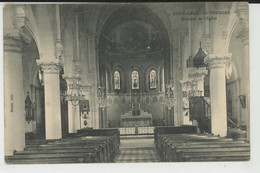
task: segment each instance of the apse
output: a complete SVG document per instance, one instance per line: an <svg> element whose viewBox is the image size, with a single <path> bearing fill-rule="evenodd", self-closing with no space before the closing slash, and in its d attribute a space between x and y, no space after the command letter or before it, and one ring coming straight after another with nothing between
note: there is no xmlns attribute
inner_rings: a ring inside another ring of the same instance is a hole
<svg viewBox="0 0 260 173"><path fill-rule="evenodd" d="M106 20L105 24L103 25L99 39L99 50L100 84L105 87L110 82L106 80L106 71L110 72L112 77L112 71L120 64L120 70L124 73L125 79L126 81L128 79L126 73L134 69L141 71L144 69L149 68L148 66L161 64L160 70L162 74L162 68L166 72L169 70L168 65L164 65L169 63L169 37L162 21L150 8L142 5L123 5L113 12ZM129 92L129 88L126 87L121 90L124 92ZM139 88L143 93L146 89L144 88ZM110 86L106 90L111 91Z"/></svg>
<svg viewBox="0 0 260 173"><path fill-rule="evenodd" d="M169 66L170 62L169 55L169 36L162 20L158 17L156 13L146 6L142 5L122 5L117 8L105 21L100 34L99 41L99 86L105 89L107 99L112 100L107 107L107 115L102 114L100 119L107 119L109 123L109 127L124 127L130 125L120 120L127 114L131 114L132 110L137 107L141 118L144 114L149 116L146 124L163 125L163 105L159 102L153 100L159 100L164 94L164 85L169 77Z"/></svg>

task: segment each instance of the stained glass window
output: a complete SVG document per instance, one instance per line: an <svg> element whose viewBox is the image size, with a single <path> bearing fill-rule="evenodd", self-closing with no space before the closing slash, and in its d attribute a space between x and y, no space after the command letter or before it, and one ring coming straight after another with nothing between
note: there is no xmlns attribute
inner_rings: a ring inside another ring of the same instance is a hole
<svg viewBox="0 0 260 173"><path fill-rule="evenodd" d="M120 73L117 71L115 71L114 76L114 89L116 90L120 90Z"/></svg>
<svg viewBox="0 0 260 173"><path fill-rule="evenodd" d="M139 89L139 75L137 71L133 71L132 74L132 89Z"/></svg>
<svg viewBox="0 0 260 173"><path fill-rule="evenodd" d="M150 75L150 88L152 89L156 88L156 74L155 70L151 70Z"/></svg>

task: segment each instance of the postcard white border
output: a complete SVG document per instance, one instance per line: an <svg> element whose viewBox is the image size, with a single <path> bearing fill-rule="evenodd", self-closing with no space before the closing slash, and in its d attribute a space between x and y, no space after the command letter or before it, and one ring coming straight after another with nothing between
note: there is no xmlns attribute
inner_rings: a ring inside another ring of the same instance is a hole
<svg viewBox="0 0 260 173"><path fill-rule="evenodd" d="M3 116L4 112L3 83L3 40L2 7L3 3L0 3L0 30L1 34L0 45L0 82L1 80L0 89L0 154L0 172L4 172L12 173L10 172L33 173L55 173L59 172L66 173L79 173L77 172L94 173L100 172L109 173L113 173L117 172L122 173L142 173L146 172L153 173L161 172L170 173L209 173L221 173L225 172L232 173L258 172L260 168L260 110L259 112L260 104L259 95L260 85L260 52L259 54L260 46L260 4L249 4L250 26L250 77L250 93L251 101L250 99L251 129L251 160L248 162L237 162L191 163L154 163L140 164L136 163L120 164L84 164L40 165L6 165L4 162L4 120Z"/></svg>

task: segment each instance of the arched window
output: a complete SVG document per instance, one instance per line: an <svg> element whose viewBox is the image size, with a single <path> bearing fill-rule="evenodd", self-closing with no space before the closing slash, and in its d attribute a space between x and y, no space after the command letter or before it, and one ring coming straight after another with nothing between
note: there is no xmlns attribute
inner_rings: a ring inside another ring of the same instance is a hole
<svg viewBox="0 0 260 173"><path fill-rule="evenodd" d="M116 90L120 90L120 73L117 71L115 71L114 76L114 89Z"/></svg>
<svg viewBox="0 0 260 173"><path fill-rule="evenodd" d="M150 88L152 89L156 88L156 74L155 70L151 70L150 75Z"/></svg>
<svg viewBox="0 0 260 173"><path fill-rule="evenodd" d="M139 89L139 75L137 71L133 71L132 74L132 89Z"/></svg>

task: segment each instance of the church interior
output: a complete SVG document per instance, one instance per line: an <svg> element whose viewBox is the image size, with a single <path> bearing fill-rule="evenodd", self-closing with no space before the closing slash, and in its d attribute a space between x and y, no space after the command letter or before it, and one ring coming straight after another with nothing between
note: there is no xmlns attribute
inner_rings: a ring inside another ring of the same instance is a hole
<svg viewBox="0 0 260 173"><path fill-rule="evenodd" d="M9 164L57 163L154 162L230 161L245 161L250 159L249 65L248 16L248 4L243 2L219 2L183 3L132 3L104 4L100 3L78 4L8 4L3 7L4 81L4 127L5 161Z"/></svg>

